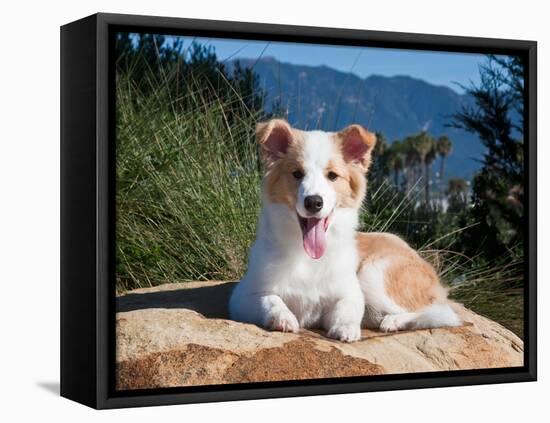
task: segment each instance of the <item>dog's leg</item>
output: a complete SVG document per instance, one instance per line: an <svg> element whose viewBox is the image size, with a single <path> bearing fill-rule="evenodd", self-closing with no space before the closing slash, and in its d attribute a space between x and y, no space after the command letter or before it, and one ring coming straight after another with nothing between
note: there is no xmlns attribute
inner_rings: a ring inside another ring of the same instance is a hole
<svg viewBox="0 0 550 423"><path fill-rule="evenodd" d="M461 320L451 307L447 304L432 304L416 312L411 312L395 314L389 314L385 316L380 324L380 330L388 332L403 330L424 329L441 327L458 326L462 324Z"/></svg>
<svg viewBox="0 0 550 423"><path fill-rule="evenodd" d="M268 329L286 332L298 332L300 327L299 323L296 317L289 309L280 297L276 295L267 295L261 297L260 301L261 305L262 322L262 326Z"/></svg>
<svg viewBox="0 0 550 423"><path fill-rule="evenodd" d="M255 324L263 327L269 330L276 330L286 332L298 332L300 327L297 318L289 309L280 297L274 294L266 295L257 295L250 294L246 295L233 295L230 302L230 315L233 320Z"/></svg>
<svg viewBox="0 0 550 423"><path fill-rule="evenodd" d="M339 300L327 314L325 318L324 326L327 331L327 336L345 342L353 342L361 339L361 322L364 310L364 303L361 295L351 296Z"/></svg>
<svg viewBox="0 0 550 423"><path fill-rule="evenodd" d="M412 328L414 321L419 315L419 313L407 312L408 313L390 314L386 315L382 320L379 327L381 331L386 332L392 332L402 330L414 329Z"/></svg>

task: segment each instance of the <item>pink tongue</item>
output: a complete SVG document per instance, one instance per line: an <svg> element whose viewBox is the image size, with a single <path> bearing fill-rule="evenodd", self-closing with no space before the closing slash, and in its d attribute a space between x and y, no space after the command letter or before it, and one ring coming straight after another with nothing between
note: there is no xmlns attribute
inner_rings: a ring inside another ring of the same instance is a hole
<svg viewBox="0 0 550 423"><path fill-rule="evenodd" d="M326 247L325 228L324 219L309 218L305 219L306 223L303 233L303 242L304 248L308 255L314 259L319 259L324 254Z"/></svg>

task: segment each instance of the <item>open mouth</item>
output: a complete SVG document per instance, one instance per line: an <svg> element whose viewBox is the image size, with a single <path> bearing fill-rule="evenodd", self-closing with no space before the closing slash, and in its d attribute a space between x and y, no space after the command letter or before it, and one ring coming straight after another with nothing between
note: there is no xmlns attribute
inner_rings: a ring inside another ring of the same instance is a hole
<svg viewBox="0 0 550 423"><path fill-rule="evenodd" d="M327 217L323 218L310 217L306 218L298 215L298 218L302 232L303 238L303 245L306 252L312 259L319 259L325 253L326 247L326 232L329 226L330 220L332 216L332 211Z"/></svg>

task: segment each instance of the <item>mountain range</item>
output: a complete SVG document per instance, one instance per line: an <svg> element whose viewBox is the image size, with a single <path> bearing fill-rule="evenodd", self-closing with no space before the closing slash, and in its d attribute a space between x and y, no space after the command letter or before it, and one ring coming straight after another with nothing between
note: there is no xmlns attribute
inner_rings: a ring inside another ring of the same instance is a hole
<svg viewBox="0 0 550 423"><path fill-rule="evenodd" d="M446 86L439 86L408 76L394 76L390 77L375 75L362 78L353 73L347 73L325 66L307 66L280 62L270 56L259 59L239 59L240 65L252 68L259 77L260 84L266 93L265 105L268 111L277 105L286 111L290 124L302 129L338 130L352 123L358 123L372 131L381 132L389 142L426 130L435 137L446 135L453 141L453 149L446 162L446 177L459 177L470 179L479 167L485 149L477 136L460 129L448 127L452 115L457 112L465 105L471 104L472 100L467 94L461 94Z"/></svg>

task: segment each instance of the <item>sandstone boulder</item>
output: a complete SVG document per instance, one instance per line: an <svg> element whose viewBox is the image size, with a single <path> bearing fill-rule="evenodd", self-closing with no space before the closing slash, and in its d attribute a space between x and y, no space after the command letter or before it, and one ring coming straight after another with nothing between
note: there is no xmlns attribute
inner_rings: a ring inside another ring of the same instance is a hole
<svg viewBox="0 0 550 423"><path fill-rule="evenodd" d="M266 331L256 326L228 320L227 304L234 282L187 282L131 291L117 298L116 332L117 336L117 389L134 389L267 381L307 379L450 370L523 366L523 341L501 325L457 305L457 310L466 322L463 327L410 331L387 334L363 329L363 339L357 343L346 344L326 338L319 332L304 330L297 334Z"/></svg>

